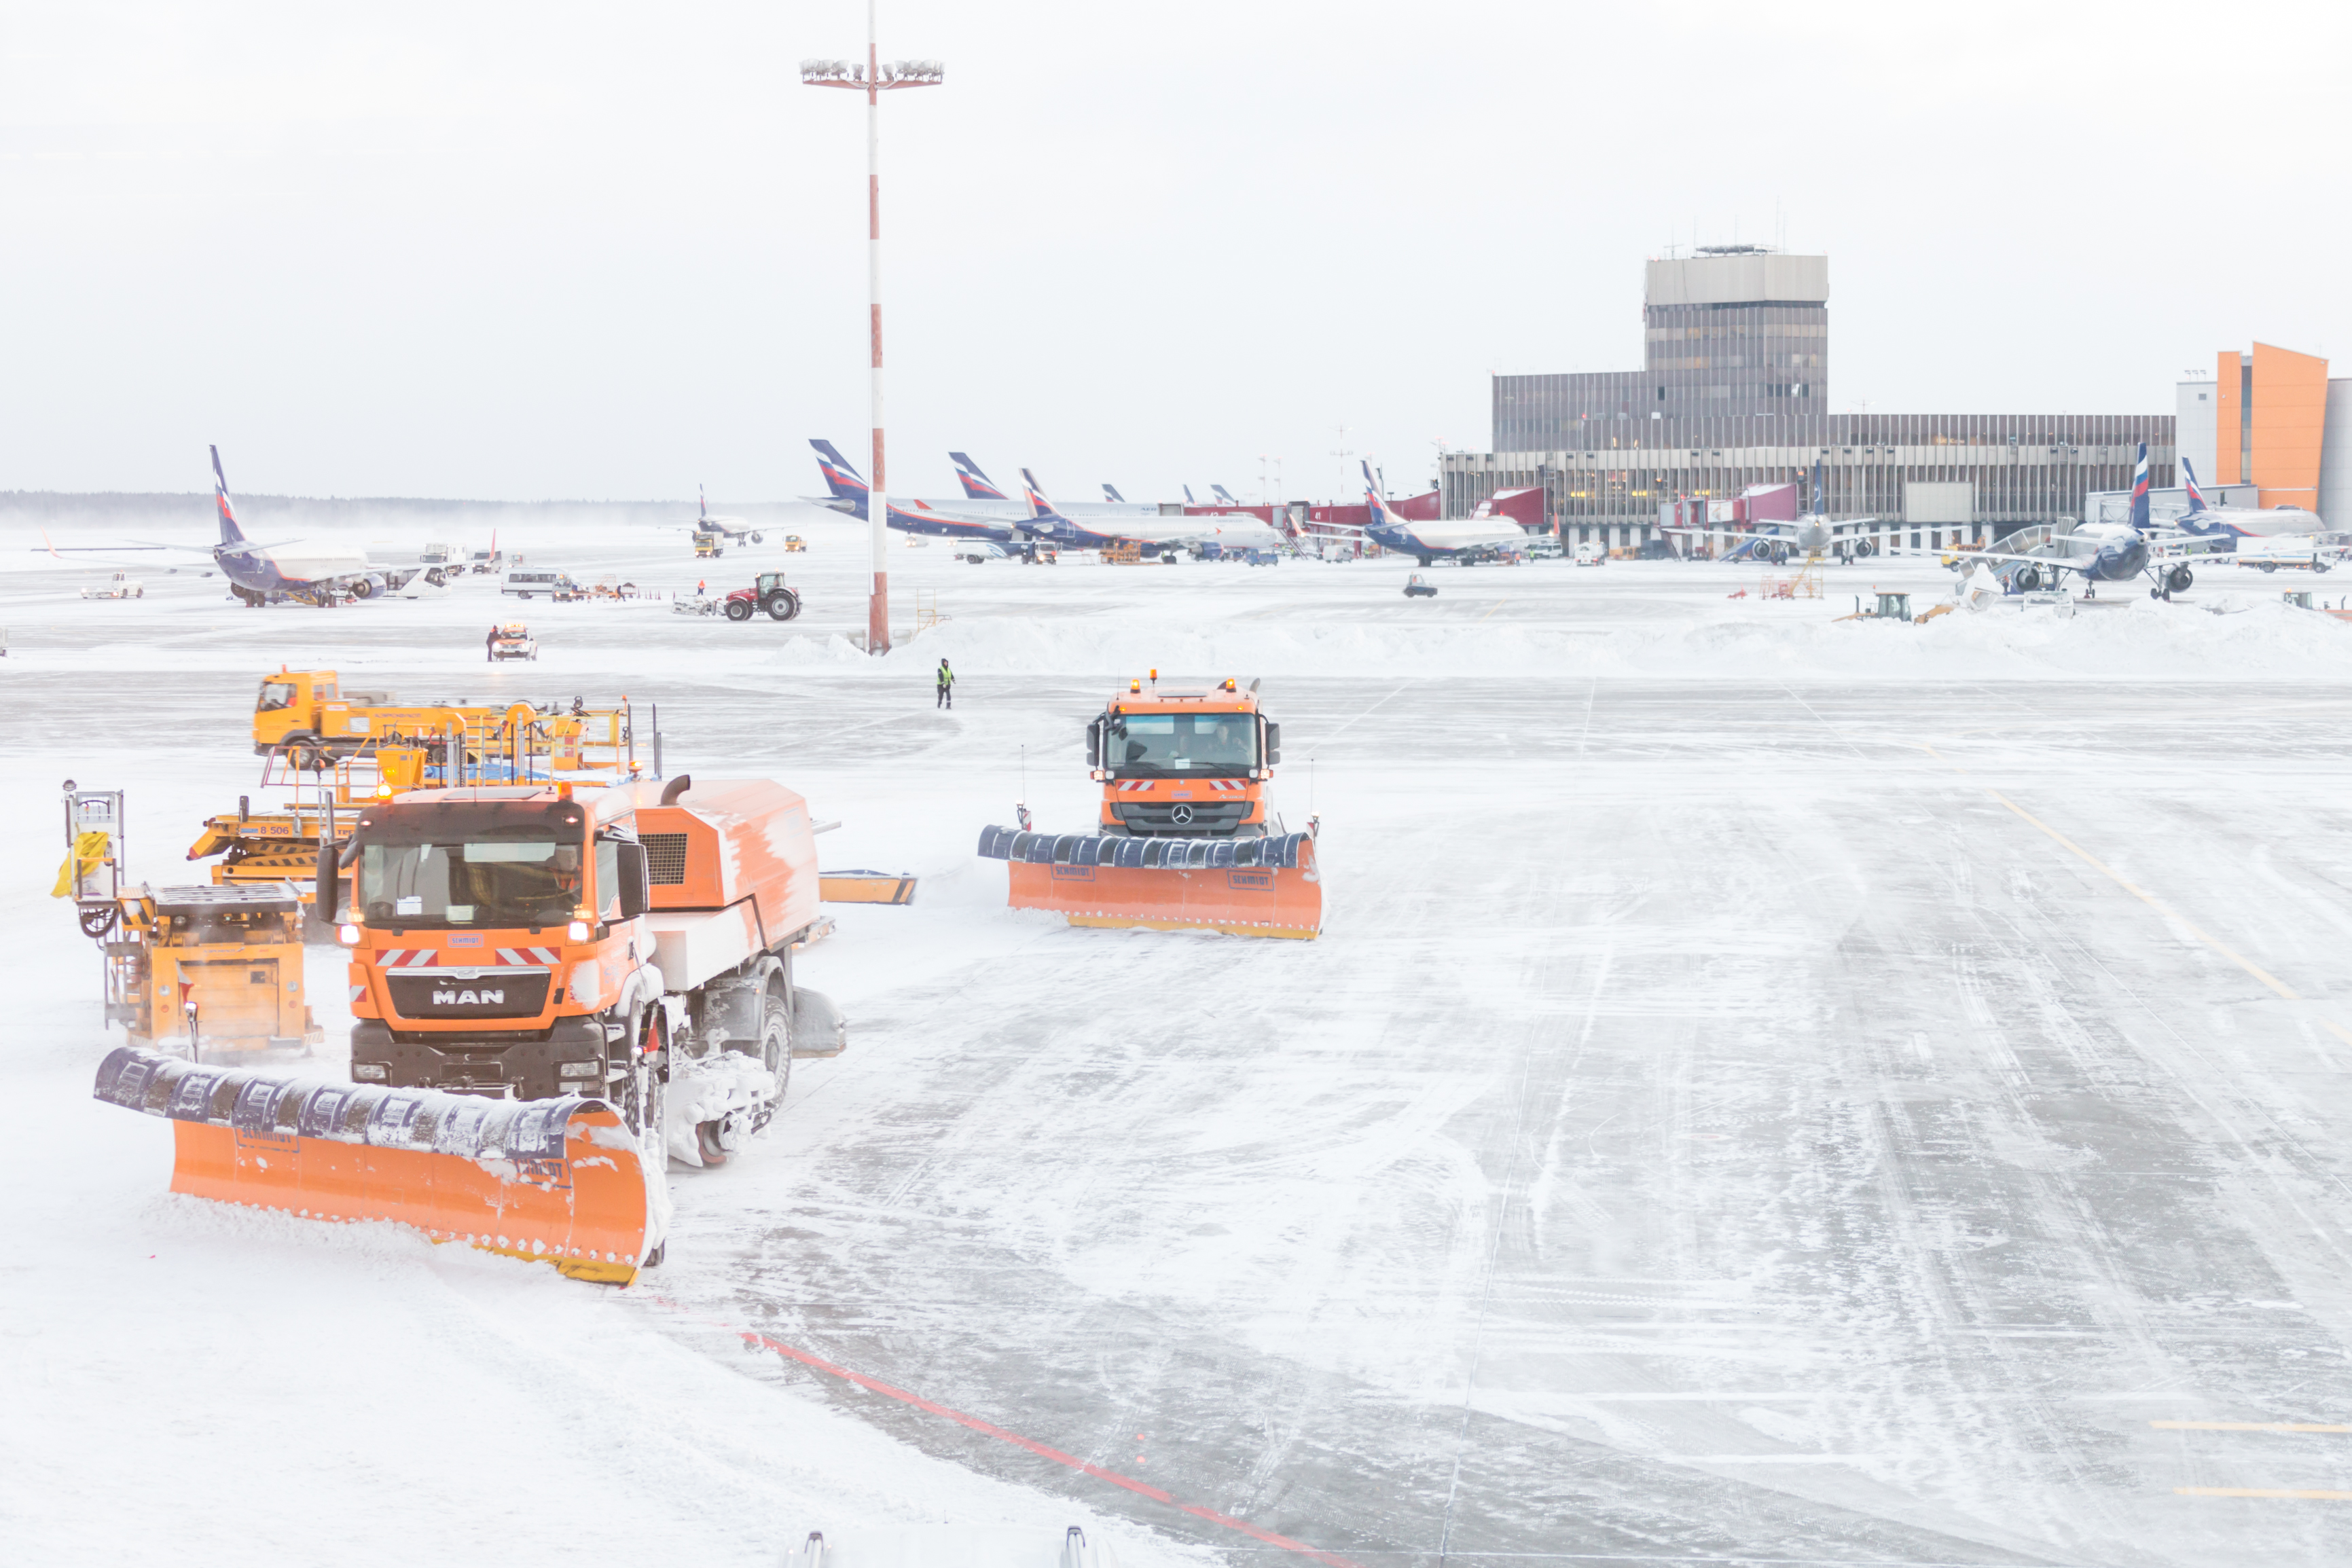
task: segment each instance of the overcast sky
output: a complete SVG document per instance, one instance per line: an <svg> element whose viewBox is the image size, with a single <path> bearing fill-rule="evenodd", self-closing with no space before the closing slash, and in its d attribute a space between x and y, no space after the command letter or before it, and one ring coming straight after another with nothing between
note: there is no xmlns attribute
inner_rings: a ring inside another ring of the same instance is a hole
<svg viewBox="0 0 2352 1568"><path fill-rule="evenodd" d="M1833 410L2167 413L2181 371L2254 339L2348 360L2341 78L2351 38L2343 5L1643 4L979 4L883 0L882 55L944 59L947 85L885 98L883 142L893 491L952 495L947 449L967 450L1001 480L1028 464L1059 497L1160 499L1217 480L1255 499L1263 457L1280 457L1288 497L1340 492L1347 451L1373 454L1400 492L1426 483L1436 447L1488 445L1488 373L1639 368L1641 261L1675 243L1771 240L1831 256ZM799 59L863 55L866 8L855 0L663 4L7 4L0 52L0 489L199 489L211 441L247 492L517 498L782 497L818 488L805 439L827 434L863 465L867 453L863 98L798 85Z"/></svg>

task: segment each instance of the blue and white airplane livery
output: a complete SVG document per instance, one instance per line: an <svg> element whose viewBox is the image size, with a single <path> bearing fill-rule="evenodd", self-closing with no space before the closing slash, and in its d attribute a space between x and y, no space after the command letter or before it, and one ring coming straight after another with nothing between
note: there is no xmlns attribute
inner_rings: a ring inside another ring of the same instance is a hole
<svg viewBox="0 0 2352 1568"><path fill-rule="evenodd" d="M971 500L1007 501L1011 499L989 479L972 458L961 452L950 452L950 455L967 498Z"/></svg>
<svg viewBox="0 0 2352 1568"><path fill-rule="evenodd" d="M2012 589L2028 593L2058 580L2058 573L2073 572L2084 579L2088 595L2095 596L2096 583L2131 581L2145 574L2152 583L2149 596L2165 599L2193 585L2193 574L2188 565L2160 553L2160 547L2199 536L2153 526L2150 508L2150 474L2147 443L2139 444L2127 521L2082 525L2070 533L2053 536L2053 546L2064 552L2047 556L1984 552L1971 553L1970 560L2008 562L1999 574Z"/></svg>
<svg viewBox="0 0 2352 1568"><path fill-rule="evenodd" d="M1001 520L960 517L936 511L919 500L908 507L888 503L885 522L888 528L905 532L1003 544L1015 540L1024 530ZM870 488L856 470L827 440L812 439L811 444L817 454L821 474L830 490L830 497L809 497L819 504L864 520L868 518Z"/></svg>
<svg viewBox="0 0 2352 1568"><path fill-rule="evenodd" d="M2313 535L2326 531L2326 526L2317 515L2303 507L2283 506L2271 508L2209 507L2198 485L2190 461L2185 455L2179 460L2189 508L2175 523L2187 533L2210 538L2259 539L2281 536Z"/></svg>
<svg viewBox="0 0 2352 1568"><path fill-rule="evenodd" d="M47 553L61 559L66 553L83 553L104 559L110 549L164 550L209 555L214 566L199 573L208 577L215 569L229 580L233 595L252 608L281 601L322 606L346 600L366 600L404 587L422 568L387 568L370 562L362 552L345 547L305 544L301 541L252 541L238 526L216 445L210 447L220 540L210 548L138 541L120 547L48 547ZM166 574L177 574L178 568L163 568Z"/></svg>
<svg viewBox="0 0 2352 1568"><path fill-rule="evenodd" d="M1129 540L1161 551L1210 539L1233 549L1275 548L1283 541L1276 529L1253 518L1226 516L1198 517L1164 522L1156 519L1104 517L1092 524L1082 524L1057 510L1045 494L1031 470L1022 469L1024 499L1030 514L1024 528L1032 536L1068 549L1097 549Z"/></svg>
<svg viewBox="0 0 2352 1568"><path fill-rule="evenodd" d="M1385 549L1415 555L1423 567L1430 566L1436 556L1486 555L1507 546L1521 547L1530 536L1508 517L1494 517L1487 504L1482 502L1470 518L1454 521L1408 521L1398 516L1380 494L1368 460L1362 464L1371 521L1364 529L1365 536Z"/></svg>

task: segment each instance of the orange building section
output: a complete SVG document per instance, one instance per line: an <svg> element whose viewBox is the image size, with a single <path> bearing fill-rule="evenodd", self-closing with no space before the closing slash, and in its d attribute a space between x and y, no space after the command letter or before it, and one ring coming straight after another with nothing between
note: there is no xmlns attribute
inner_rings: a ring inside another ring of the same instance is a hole
<svg viewBox="0 0 2352 1568"><path fill-rule="evenodd" d="M2213 482L2224 485L2244 483L2247 477L2242 471L2242 368L2240 352L2233 350L2217 352L2214 473Z"/></svg>
<svg viewBox="0 0 2352 1568"><path fill-rule="evenodd" d="M2259 504L2265 508L2283 505L2311 508L2316 507L2328 382L2328 361L2324 358L2298 353L2257 342L2252 347L2252 480L2259 487Z"/></svg>

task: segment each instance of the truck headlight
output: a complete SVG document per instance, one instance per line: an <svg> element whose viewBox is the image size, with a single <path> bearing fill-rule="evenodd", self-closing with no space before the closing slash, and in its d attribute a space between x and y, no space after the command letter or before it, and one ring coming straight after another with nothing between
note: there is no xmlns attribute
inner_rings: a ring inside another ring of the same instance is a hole
<svg viewBox="0 0 2352 1568"><path fill-rule="evenodd" d="M356 1082L388 1082L389 1075L388 1066L381 1063L355 1062L351 1067L352 1077Z"/></svg>
<svg viewBox="0 0 2352 1568"><path fill-rule="evenodd" d="M562 1061L558 1066L558 1076L568 1078L593 1078L602 1076L603 1063L594 1061Z"/></svg>
<svg viewBox="0 0 2352 1568"><path fill-rule="evenodd" d="M346 946L357 946L362 935L361 928L357 924L344 923L338 927L338 940Z"/></svg>
<svg viewBox="0 0 2352 1568"><path fill-rule="evenodd" d="M574 919L567 925L567 940L576 943L589 941L590 928L587 922Z"/></svg>

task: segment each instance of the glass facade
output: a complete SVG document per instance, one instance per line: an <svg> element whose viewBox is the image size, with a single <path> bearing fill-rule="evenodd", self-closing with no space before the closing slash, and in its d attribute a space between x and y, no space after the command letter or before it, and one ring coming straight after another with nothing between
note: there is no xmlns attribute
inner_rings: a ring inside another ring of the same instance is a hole
<svg viewBox="0 0 2352 1568"><path fill-rule="evenodd" d="M1546 489L1549 518L1570 528L1630 527L1633 539L1654 536L1660 507L1682 497L1731 499L1749 486L1796 482L1808 507L1812 466L1825 464L1824 509L1834 517L1904 518L1908 485L1969 485L1974 533L1991 538L2029 524L2080 518L2088 491L2129 488L2140 441L2150 446L2152 484L2162 488L2176 483L2173 415L1960 415L1871 414L1585 422L1562 433L1577 438L1551 448L1445 454L1440 468L1445 517L1463 517L1496 489L1536 486Z"/></svg>

